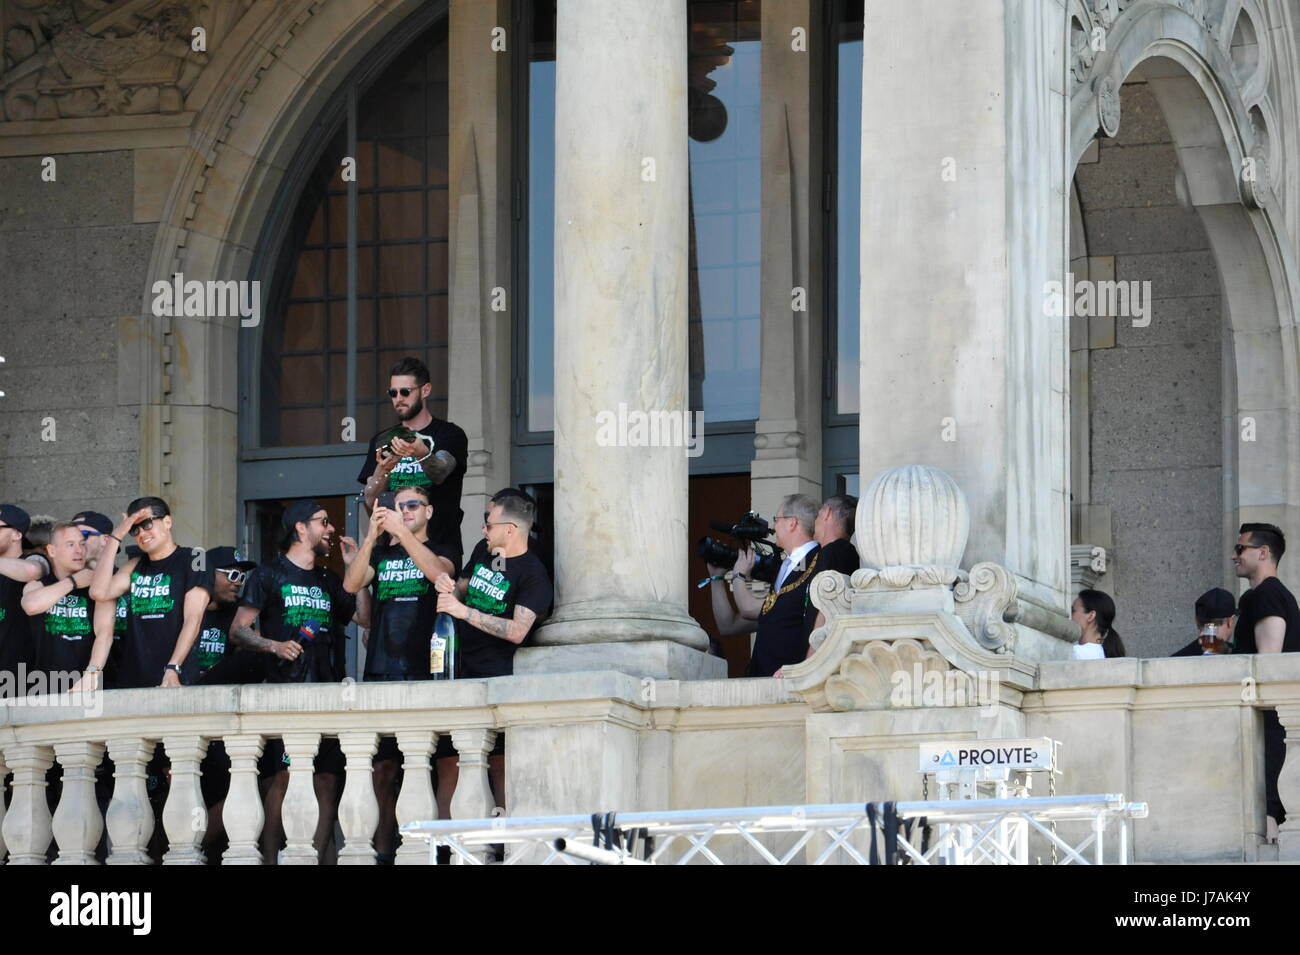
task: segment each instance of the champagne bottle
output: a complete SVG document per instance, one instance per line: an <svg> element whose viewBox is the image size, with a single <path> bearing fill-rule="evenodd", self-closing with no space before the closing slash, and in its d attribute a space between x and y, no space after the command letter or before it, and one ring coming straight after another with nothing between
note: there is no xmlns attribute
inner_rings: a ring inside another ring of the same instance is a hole
<svg viewBox="0 0 1300 955"><path fill-rule="evenodd" d="M444 612L437 615L430 643L430 676L436 680L456 679L457 636L454 618Z"/></svg>

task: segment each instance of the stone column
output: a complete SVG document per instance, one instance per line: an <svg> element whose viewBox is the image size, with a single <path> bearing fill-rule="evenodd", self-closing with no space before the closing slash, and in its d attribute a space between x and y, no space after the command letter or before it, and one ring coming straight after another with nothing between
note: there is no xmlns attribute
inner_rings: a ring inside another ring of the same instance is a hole
<svg viewBox="0 0 1300 955"><path fill-rule="evenodd" d="M47 746L24 744L11 744L6 747L6 757L13 774L11 802L3 823L4 840L9 847L9 865L43 865L52 839L51 817L46 798L46 773L53 764L53 750Z"/></svg>
<svg viewBox="0 0 1300 955"><path fill-rule="evenodd" d="M261 865L263 860L258 841L265 818L258 787L257 762L263 752L264 740L259 734L229 736L224 739L226 750L231 762L231 778L229 791L223 809L223 823L229 839L229 847L222 860L226 865Z"/></svg>
<svg viewBox="0 0 1300 955"><path fill-rule="evenodd" d="M527 37L513 35L511 0L451 0L448 19L450 139L449 202L450 270L449 303L449 418L465 430L468 441L468 461L462 489L462 537L468 554L480 535L481 516L494 492L510 484L511 418L511 331L514 303L525 292L511 284L511 63L527 57ZM491 52L488 40L497 26L507 30L506 52ZM494 288L504 291L504 309L493 305Z"/></svg>
<svg viewBox="0 0 1300 955"><path fill-rule="evenodd" d="M651 417L662 442L664 421L687 417L687 215L686 8L675 0L559 0L557 26L555 290L555 537L556 611L536 639L546 648L520 652L516 672L622 669L638 675L691 678L722 671L704 653L708 637L687 614L687 449L683 446L649 446Z"/></svg>
<svg viewBox="0 0 1300 955"><path fill-rule="evenodd" d="M819 500L834 489L822 490L822 321L824 314L823 233L821 145L823 140L821 110L810 105L818 103L824 52L828 43L821 4L806 0L764 0L761 7L763 44L761 49L762 135L761 406L755 429L755 455L751 471L752 507L770 518L785 495L801 492ZM795 30L803 30L803 41L796 40Z"/></svg>
<svg viewBox="0 0 1300 955"><path fill-rule="evenodd" d="M205 860L201 845L207 826L207 813L200 782L200 765L208 746L208 740L196 735L164 737L163 746L171 761L171 785L161 818L168 837L169 848L163 860L166 865L202 865Z"/></svg>
<svg viewBox="0 0 1300 955"><path fill-rule="evenodd" d="M345 845L338 855L338 865L375 865L373 837L379 816L372 775L372 758L377 748L377 734L371 731L348 731L338 733L339 744L346 757L346 780L338 812L339 822L344 834Z"/></svg>
<svg viewBox="0 0 1300 955"><path fill-rule="evenodd" d="M1066 319L1046 313L1047 283L1063 281L1067 251L1066 129L1064 13L1060 0L1003 0L955 5L944 0L874 0L866 5L862 136L860 470L865 477L894 466L917 463L943 468L969 498L971 525L965 566L988 560L1014 573L1022 598L1063 615L1068 585L1067 354Z"/></svg>
<svg viewBox="0 0 1300 955"><path fill-rule="evenodd" d="M427 730L409 730L396 732L398 746L403 756L403 780L396 806L396 818L399 826L412 822L436 819L438 814L430 774L430 758L436 747L438 735ZM403 842L396 852L395 865L428 865L429 854L428 847L424 840L412 837L403 837Z"/></svg>
<svg viewBox="0 0 1300 955"><path fill-rule="evenodd" d="M111 849L107 864L149 864L146 849L154 830L154 814L148 798L146 786L146 765L154 753L157 741L140 739L109 739L106 745L114 766L114 792L105 817Z"/></svg>
<svg viewBox="0 0 1300 955"><path fill-rule="evenodd" d="M1276 712L1286 734L1286 755L1278 781L1278 793L1283 806L1287 808L1287 820L1279 827L1278 842L1278 859L1282 862L1300 862L1300 809L1293 811L1290 807L1300 807L1300 705L1277 705Z"/></svg>
<svg viewBox="0 0 1300 955"><path fill-rule="evenodd" d="M95 791L95 771L103 758L105 748L103 744L91 742L55 743L55 755L63 768L62 795L53 817L52 830L59 849L55 865L95 864L94 854L104 830L104 821L97 803Z"/></svg>
<svg viewBox="0 0 1300 955"><path fill-rule="evenodd" d="M286 752L290 759L289 780L281 812L281 817L286 837L286 845L282 859L283 864L318 865L319 855L314 845L314 837L319 818L319 807L313 785L313 765L321 737L321 733L307 732L285 732L282 737Z"/></svg>

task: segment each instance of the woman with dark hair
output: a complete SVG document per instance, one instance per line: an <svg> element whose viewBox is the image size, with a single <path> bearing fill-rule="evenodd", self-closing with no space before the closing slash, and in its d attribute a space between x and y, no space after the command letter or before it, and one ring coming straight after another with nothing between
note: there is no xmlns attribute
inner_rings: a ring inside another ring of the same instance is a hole
<svg viewBox="0 0 1300 955"><path fill-rule="evenodd" d="M1079 625L1082 631L1080 642L1073 647L1073 659L1100 659L1126 656L1126 651L1118 634L1111 625L1116 611L1112 598L1103 591L1085 589L1080 591L1072 604L1071 619Z"/></svg>

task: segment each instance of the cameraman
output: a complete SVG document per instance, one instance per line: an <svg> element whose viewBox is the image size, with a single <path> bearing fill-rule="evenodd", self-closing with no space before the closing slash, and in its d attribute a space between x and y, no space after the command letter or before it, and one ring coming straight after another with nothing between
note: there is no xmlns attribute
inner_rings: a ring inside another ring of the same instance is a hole
<svg viewBox="0 0 1300 955"><path fill-rule="evenodd" d="M807 655L808 639L805 618L809 584L818 571L818 543L813 537L818 510L817 502L805 495L797 494L784 497L772 522L776 545L786 553L773 588L761 602L749 590L750 574L755 560L752 548L741 550L737 559L731 584L737 607L744 618L757 621L757 632L747 676L772 676L784 665L802 661Z"/></svg>
<svg viewBox="0 0 1300 955"><path fill-rule="evenodd" d="M859 556L851 541L858 498L848 495L836 495L826 499L817 513L814 525L814 539L819 546L818 572L829 570L850 575L860 567ZM723 583L730 584L735 574L715 565L708 564L711 581L710 593L714 618L720 634L724 636L752 633L756 627L756 620L735 612L727 598ZM808 598L805 610L805 637L810 636L813 631L826 623L823 615ZM760 605L755 599L751 605L757 609ZM747 587L744 593L751 594Z"/></svg>

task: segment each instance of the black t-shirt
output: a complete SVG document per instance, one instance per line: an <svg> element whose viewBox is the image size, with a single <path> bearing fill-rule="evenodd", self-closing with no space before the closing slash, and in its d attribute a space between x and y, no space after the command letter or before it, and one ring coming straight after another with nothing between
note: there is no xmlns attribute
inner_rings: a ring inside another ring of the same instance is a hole
<svg viewBox="0 0 1300 955"><path fill-rule="evenodd" d="M336 682L345 676L346 626L355 613L356 597L345 592L337 574L322 566L304 571L283 554L275 560L258 567L249 577L242 592L241 603L259 610L258 624L263 638L278 641L299 640L306 651L294 662L283 661L271 654L265 654L266 681L271 683ZM317 633L314 639L308 639L301 629L315 622Z"/></svg>
<svg viewBox="0 0 1300 955"><path fill-rule="evenodd" d="M21 608L22 592L28 582L15 580L0 574L0 670L13 674L13 679L17 680L19 665L29 666L33 663L32 628L28 617ZM42 560L40 564L48 570L48 563ZM15 684L19 696L24 692Z"/></svg>
<svg viewBox="0 0 1300 955"><path fill-rule="evenodd" d="M467 467L468 443L466 433L452 422L434 418L425 428L415 429L432 440L431 455L443 449L450 453L456 461L456 468L439 484L433 484L415 458L402 458L390 473L387 490L397 491L404 487L418 485L427 487L434 511L428 530L430 542L451 548L455 555L454 563L459 564L462 552L460 526L463 515L460 505L463 480ZM363 466L358 476L358 482L364 485L376 470L375 456L379 437L391 429L385 429L371 438Z"/></svg>
<svg viewBox="0 0 1300 955"><path fill-rule="evenodd" d="M127 596L118 597L115 606L113 639L104 670L104 687L108 689L119 688L119 676L122 665L122 642L126 632L127 622Z"/></svg>
<svg viewBox="0 0 1300 955"><path fill-rule="evenodd" d="M89 586L75 589L58 600L46 613L35 615L31 618L32 632L35 645L35 669L48 673L82 671L89 662L94 641L93 624L94 602L89 599ZM41 578L40 585L45 586L57 583L60 578L51 573Z"/></svg>
<svg viewBox="0 0 1300 955"><path fill-rule="evenodd" d="M1294 596L1276 577L1270 577L1242 595L1238 601L1239 617L1234 633L1235 642L1234 653L1258 653L1255 631L1258 622L1269 616L1281 617L1286 623L1282 652L1300 652L1300 609Z"/></svg>
<svg viewBox="0 0 1300 955"><path fill-rule="evenodd" d="M228 638L231 623L238 608L235 602L227 605L219 605L214 609L205 609L197 643L198 676L202 677L225 656L234 652Z"/></svg>
<svg viewBox="0 0 1300 955"><path fill-rule="evenodd" d="M817 569L817 573L829 570L851 576L861 566L859 556L850 539L838 538L819 548L815 553L819 554ZM811 599L811 586L805 590L805 614L804 623L805 637L811 636L819 611Z"/></svg>
<svg viewBox="0 0 1300 955"><path fill-rule="evenodd" d="M116 682L118 687L151 687L160 685L183 626L185 598L193 589L200 589L207 595L204 572L194 568L194 554L189 547L178 547L168 556L157 562L143 555L132 570L130 588L126 595L126 630L121 642L121 655ZM197 677L197 640L182 664L181 683L191 685Z"/></svg>
<svg viewBox="0 0 1300 955"><path fill-rule="evenodd" d="M470 608L491 616L513 619L515 606L522 606L537 613L536 627L549 611L552 599L551 581L540 559L530 551L518 556L496 561L502 570L494 570L494 556L488 552L486 541L480 541L472 553L461 576L469 581L464 603ZM456 665L458 677L487 677L509 675L513 672L513 657L518 645L474 628L465 621L457 621L458 657Z"/></svg>
<svg viewBox="0 0 1300 955"><path fill-rule="evenodd" d="M375 546L369 562L374 569L372 615L365 670L367 676L394 678L428 678L429 641L433 630L438 595L431 582L421 571L402 545L395 543L387 546ZM444 545L430 542L424 546L452 562L454 579L459 555Z"/></svg>

